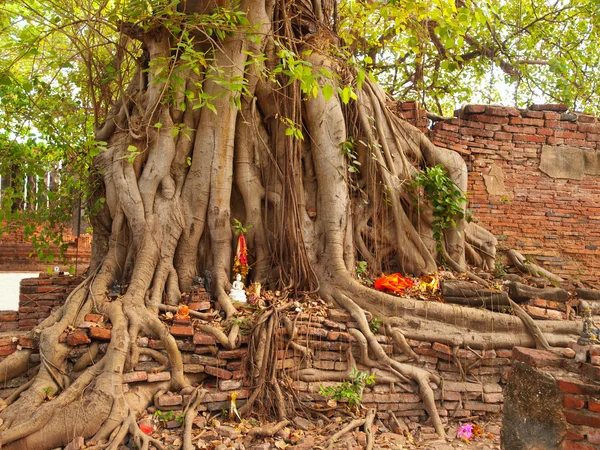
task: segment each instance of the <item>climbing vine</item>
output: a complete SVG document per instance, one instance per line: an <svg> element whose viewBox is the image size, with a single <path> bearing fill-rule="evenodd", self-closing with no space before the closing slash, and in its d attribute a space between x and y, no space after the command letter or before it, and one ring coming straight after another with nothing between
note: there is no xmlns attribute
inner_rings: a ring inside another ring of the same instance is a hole
<svg viewBox="0 0 600 450"><path fill-rule="evenodd" d="M465 213L463 207L467 202L465 195L453 182L449 177L441 164L436 166L427 168L415 177L414 182L414 187L422 187L426 198L430 201L433 208L433 218L432 225L433 237L436 242L436 249L438 253L443 254L443 231L451 227L456 229L456 221L465 218Z"/></svg>

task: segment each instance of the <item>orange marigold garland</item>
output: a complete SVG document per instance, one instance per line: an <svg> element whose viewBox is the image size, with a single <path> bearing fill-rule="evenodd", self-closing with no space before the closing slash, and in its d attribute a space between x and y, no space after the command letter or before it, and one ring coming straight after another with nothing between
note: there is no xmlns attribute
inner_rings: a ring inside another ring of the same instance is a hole
<svg viewBox="0 0 600 450"><path fill-rule="evenodd" d="M249 270L248 262L247 247L245 237L243 233L238 234L238 239L237 246L235 256L234 258L233 271L242 275L243 278L246 278Z"/></svg>

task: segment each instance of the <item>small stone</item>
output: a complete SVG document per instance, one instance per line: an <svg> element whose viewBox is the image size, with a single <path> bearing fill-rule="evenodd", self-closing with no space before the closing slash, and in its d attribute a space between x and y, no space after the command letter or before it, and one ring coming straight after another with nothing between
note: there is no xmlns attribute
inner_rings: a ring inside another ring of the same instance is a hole
<svg viewBox="0 0 600 450"><path fill-rule="evenodd" d="M271 444L267 442L266 443L262 443L251 447L250 450L270 450L271 448Z"/></svg>
<svg viewBox="0 0 600 450"><path fill-rule="evenodd" d="M306 419L299 416L297 416L292 420L296 427L305 431L307 431L314 428L315 426L311 421Z"/></svg>
<svg viewBox="0 0 600 450"><path fill-rule="evenodd" d="M223 425L224 426L220 426L216 427L215 431L222 437L226 437L231 439L235 439L240 435L239 431L232 427Z"/></svg>
<svg viewBox="0 0 600 450"><path fill-rule="evenodd" d="M178 420L171 420L167 422L166 423L166 428L169 429L178 428L182 425L181 424Z"/></svg>
<svg viewBox="0 0 600 450"><path fill-rule="evenodd" d="M206 427L207 423L207 420L205 416L203 416L197 415L193 420L193 425L194 425L199 428L203 428Z"/></svg>

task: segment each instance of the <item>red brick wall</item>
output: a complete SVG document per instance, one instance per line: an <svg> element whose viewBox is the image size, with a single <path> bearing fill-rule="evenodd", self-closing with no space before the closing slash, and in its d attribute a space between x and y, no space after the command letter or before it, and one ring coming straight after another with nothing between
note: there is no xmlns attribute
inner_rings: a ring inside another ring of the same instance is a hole
<svg viewBox="0 0 600 450"><path fill-rule="evenodd" d="M62 270L68 270L70 265L76 266L78 274L83 272L89 264L91 256L91 235L83 235L78 238L73 236L68 229L63 232L63 240L68 244L68 248L66 252L66 263L51 263L41 261L37 256L36 251L32 244L25 239L23 228L10 227L4 231L0 237L0 271L22 272L33 271L43 271L56 265L60 266ZM56 255L59 255L58 249L54 249Z"/></svg>
<svg viewBox="0 0 600 450"><path fill-rule="evenodd" d="M42 273L39 278L29 278L21 280L19 303L19 311L0 311L0 332L11 331L26 331L32 329L44 319L49 316L51 311L55 308L63 304L69 293L82 281L81 277L68 276L64 275L52 276Z"/></svg>
<svg viewBox="0 0 600 450"><path fill-rule="evenodd" d="M597 118L587 115L566 113L564 105L535 105L526 110L488 105L468 105L456 112L456 117L435 123L427 132L431 140L438 146L455 150L463 155L469 170L469 204L475 220L498 237L501 250L514 248L525 255L531 255L543 266L563 277L599 283L600 277L600 176L585 175L581 180L552 178L539 170L541 150L544 145L566 145L583 149L600 158L600 123ZM493 165L501 169L504 176L504 191L500 194L493 195L487 192L484 175L488 175ZM424 120L425 112L419 109L411 102L397 107L404 117L424 130L427 124Z"/></svg>

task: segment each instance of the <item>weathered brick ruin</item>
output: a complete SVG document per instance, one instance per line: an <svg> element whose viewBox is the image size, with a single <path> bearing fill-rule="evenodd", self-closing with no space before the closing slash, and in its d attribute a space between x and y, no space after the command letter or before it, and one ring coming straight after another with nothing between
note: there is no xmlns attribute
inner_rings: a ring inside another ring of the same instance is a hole
<svg viewBox="0 0 600 450"><path fill-rule="evenodd" d="M23 229L12 226L8 226L3 232L0 238L0 272L17 272L42 271L53 268L58 263L52 262L43 262L36 255L36 250L29 240L25 238ZM77 273L81 273L86 269L89 264L91 253L91 235L88 234L77 237L72 235L69 229L63 229L63 239L67 246L65 254L66 263L59 265L62 270L68 270L71 265L77 269ZM54 247L53 250L57 257L59 253L58 248Z"/></svg>
<svg viewBox="0 0 600 450"><path fill-rule="evenodd" d="M21 280L19 303L19 309L16 311L0 311L0 332L17 331L25 331L30 330L48 316L53 309L63 304L68 294L82 281L81 277L59 275L55 276L51 276L42 272L38 278L30 278ZM2 350L0 346L0 356L5 356Z"/></svg>
<svg viewBox="0 0 600 450"><path fill-rule="evenodd" d="M600 429L600 412L595 411L593 396L599 390L570 392L561 386L586 385L585 376L600 380L600 351L593 347L582 348L577 346L563 358L547 352L521 348L477 350L466 348L452 348L440 342L430 342L408 339L408 343L420 359L414 364L439 374L444 381L443 389L434 389L438 410L442 419L474 420L501 413L506 393L512 396L515 390L507 389L507 381L512 383L517 360L539 368L560 367L571 372L568 384L561 384L556 392L567 392L565 408L574 410L572 424L579 424L580 416L596 418ZM327 399L319 394L320 387L335 386L338 382L306 382L295 379L295 369L309 367L339 373L342 380L349 369L347 360L349 347L357 361L359 349L349 331L358 326L345 311L321 306L314 312L293 313L290 317L295 323L298 335L294 341L314 351L312 361L291 346L286 329L282 326L276 334L277 368L299 400L312 407L328 407ZM242 333L240 347L232 350L220 344L215 336L201 331L195 318L168 319L167 323L183 355L185 373L205 373L205 384L210 390L203 400L202 411L220 411L229 406L232 393L236 392L239 406L243 405L252 388L245 361L249 336ZM23 349L32 349L31 362L39 362L38 341L24 337L22 331L33 327L49 314L51 307L61 304L80 279L65 275L22 280L21 306L16 320L1 323L13 331L0 334L0 358ZM377 417L386 424L395 418L405 420L411 430L419 426L421 438L434 437L434 429L429 426L417 386L411 383L399 385L379 384L366 388L362 398L364 407L377 407ZM81 326L62 335L60 340L72 346L70 360L73 364L88 351L90 342L97 341L102 355L111 336L111 325L102 315L88 314ZM578 296L561 289L546 289L548 299L536 297L542 291L531 288L531 298L521 302L523 308L543 319L574 319L579 301ZM149 356L142 354L135 370L124 375L124 384L170 380L170 372ZM218 305L200 288L187 298L189 310L207 313L218 310ZM178 393L164 393L149 410L152 414L157 409L180 411L187 400ZM380 327L377 337L386 351L399 360L407 359ZM160 351L163 347L160 341L140 336L138 345ZM20 378L1 385L0 396L7 397L21 382ZM577 436L570 431L568 440L594 440L592 431L579 429ZM358 369L367 372L371 370L358 363ZM584 404L592 412L581 412Z"/></svg>
<svg viewBox="0 0 600 450"><path fill-rule="evenodd" d="M600 173L600 122L594 116L567 112L566 105L534 105L524 110L507 107L484 105L467 105L455 113L456 117L437 121L431 126L426 113L411 102L400 105L400 114L423 130L436 145L457 151L465 158L469 172L469 205L475 221L496 235L500 242L500 249L514 248L523 254L533 256L542 266L566 279L587 281L596 283L600 281Z"/></svg>
<svg viewBox="0 0 600 450"><path fill-rule="evenodd" d="M505 391L504 419L502 437L505 450L517 450L528 448L575 450L595 450L600 448L600 378L600 345L579 345L574 342L571 346L573 358L562 357L550 352L516 347L513 349L514 365L511 371L510 381Z"/></svg>

